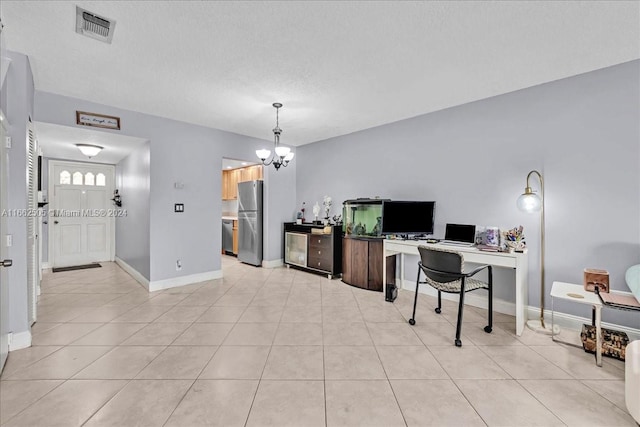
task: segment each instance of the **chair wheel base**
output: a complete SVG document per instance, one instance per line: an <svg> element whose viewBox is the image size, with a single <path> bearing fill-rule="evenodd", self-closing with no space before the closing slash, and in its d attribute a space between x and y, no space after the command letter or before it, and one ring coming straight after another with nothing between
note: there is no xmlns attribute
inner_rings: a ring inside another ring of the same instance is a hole
<svg viewBox="0 0 640 427"><path fill-rule="evenodd" d="M455 346L460 347L462 346L462 344L461 340L457 339L455 341Z"/></svg>
<svg viewBox="0 0 640 427"><path fill-rule="evenodd" d="M439 308L435 308L435 312L438 314L441 314L441 309Z"/></svg>
<svg viewBox="0 0 640 427"><path fill-rule="evenodd" d="M410 325L415 325L415 323L416 323L414 319L412 318L413 319L409 319L409 321L408 321Z"/></svg>
<svg viewBox="0 0 640 427"><path fill-rule="evenodd" d="M492 328L490 326L486 326L485 325L484 330L486 333L490 333L492 332Z"/></svg>

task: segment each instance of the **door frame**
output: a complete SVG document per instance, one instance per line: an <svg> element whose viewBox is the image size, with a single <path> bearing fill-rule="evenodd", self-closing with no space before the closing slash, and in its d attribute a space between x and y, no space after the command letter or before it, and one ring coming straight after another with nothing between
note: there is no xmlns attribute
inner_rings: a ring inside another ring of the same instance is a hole
<svg viewBox="0 0 640 427"><path fill-rule="evenodd" d="M5 267L0 267L0 275L3 275L5 280L0 277L0 304L3 304L0 308L0 339L3 349L0 349L0 372L2 372L9 350L9 338L10 334L9 329L10 318L8 314L10 306L10 285L8 272ZM4 192L0 187L0 197L2 197L2 191L8 199L8 163L6 142L6 137L8 137L8 123L4 113L0 108L0 124L2 137L0 139L0 164L6 168L0 168L0 185L4 188ZM4 223L5 227L0 226L0 260L4 259L3 255L8 254L6 235L7 235L6 222L6 218L0 218ZM7 209L7 205L1 205L0 209ZM6 294L1 294L4 287ZM7 324L2 320L6 318Z"/></svg>
<svg viewBox="0 0 640 427"><path fill-rule="evenodd" d="M115 165L89 162L83 162L60 160L56 160L48 159L48 199L51 213L51 211L55 205L55 166L65 166L72 167L77 164L80 167L85 167L91 165L108 168L111 175L111 181L114 189L116 188L115 177ZM47 215L49 224L48 229L48 257L47 261L49 266L54 267L55 263L55 252L54 229L51 216ZM115 226L115 216L110 214L109 218L111 231L109 236L110 246L109 261L112 262L115 260L115 237L116 233Z"/></svg>

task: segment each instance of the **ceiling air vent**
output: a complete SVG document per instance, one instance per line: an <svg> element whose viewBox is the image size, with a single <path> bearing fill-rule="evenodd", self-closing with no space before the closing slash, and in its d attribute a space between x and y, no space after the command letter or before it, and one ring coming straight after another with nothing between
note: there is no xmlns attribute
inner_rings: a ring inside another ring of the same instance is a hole
<svg viewBox="0 0 640 427"><path fill-rule="evenodd" d="M100 16L76 6L76 32L83 35L102 41L106 43L111 43L116 22Z"/></svg>

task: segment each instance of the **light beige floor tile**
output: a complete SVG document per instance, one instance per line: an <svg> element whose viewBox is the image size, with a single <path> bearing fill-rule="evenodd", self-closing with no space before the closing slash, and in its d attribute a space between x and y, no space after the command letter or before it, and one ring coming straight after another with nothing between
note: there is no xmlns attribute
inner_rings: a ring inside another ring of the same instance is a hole
<svg viewBox="0 0 640 427"><path fill-rule="evenodd" d="M240 293L236 294L232 293L227 293L216 301L213 306L242 307L247 307L255 295L252 293Z"/></svg>
<svg viewBox="0 0 640 427"><path fill-rule="evenodd" d="M356 309L358 308L356 300L352 293L322 293L322 307L328 307L330 306L335 307L340 307Z"/></svg>
<svg viewBox="0 0 640 427"><path fill-rule="evenodd" d="M463 324L470 323L484 323L485 326L488 322L488 319L486 315L482 315L471 309L473 308L465 305L463 312ZM457 302L455 307L448 307L443 304L442 311L441 315L447 319L451 324L456 325L457 321L458 313Z"/></svg>
<svg viewBox="0 0 640 427"><path fill-rule="evenodd" d="M80 426L97 410L103 405L125 385L127 381L100 380L96 381L86 380L79 381L71 380L66 382L51 392L9 421L8 426L59 426L63 427Z"/></svg>
<svg viewBox="0 0 640 427"><path fill-rule="evenodd" d="M54 323L36 322L31 328L31 332L32 336L34 336L44 332L52 329L63 324L64 323Z"/></svg>
<svg viewBox="0 0 640 427"><path fill-rule="evenodd" d="M368 305L360 306L360 310L362 314L363 318L366 322L377 322L388 323L392 322L399 323L406 323L406 320L393 304L384 302L379 305Z"/></svg>
<svg viewBox="0 0 640 427"><path fill-rule="evenodd" d="M322 346L274 346L269 355L262 377L264 379L273 379L292 380L296 379L313 380L324 380L323 354L323 350Z"/></svg>
<svg viewBox="0 0 640 427"><path fill-rule="evenodd" d="M424 345L419 346L378 346L377 350L387 376L390 379L445 379L449 377L431 353Z"/></svg>
<svg viewBox="0 0 640 427"><path fill-rule="evenodd" d="M624 372L613 366L603 363L603 367L596 367L594 355L584 352L582 348L577 348L560 344L556 344L553 346L530 346L530 348L572 376L577 379L609 379L613 380L620 379L624 379Z"/></svg>
<svg viewBox="0 0 640 427"><path fill-rule="evenodd" d="M280 293L268 292L263 293L259 291L251 302L250 306L278 307L283 308L286 304L289 293L287 292L278 292Z"/></svg>
<svg viewBox="0 0 640 427"><path fill-rule="evenodd" d="M2 379L8 378L12 374L19 370L40 360L63 347L57 346L33 346L27 348L10 352L5 364L4 368L0 377Z"/></svg>
<svg viewBox="0 0 640 427"><path fill-rule="evenodd" d="M276 323L280 321L284 308L277 306L249 306L244 312L238 322L243 323Z"/></svg>
<svg viewBox="0 0 640 427"><path fill-rule="evenodd" d="M322 331L322 325L315 323L281 323L278 328L273 345L322 345L323 340Z"/></svg>
<svg viewBox="0 0 640 427"><path fill-rule="evenodd" d="M171 323L178 322L185 322L192 323L200 317L208 308L204 306L175 306L153 321L156 322L167 322Z"/></svg>
<svg viewBox="0 0 640 427"><path fill-rule="evenodd" d="M504 426L550 426L563 425L562 421L553 414L515 380L455 380L456 384L487 425Z"/></svg>
<svg viewBox="0 0 640 427"><path fill-rule="evenodd" d="M124 306L110 305L97 308L81 315L71 320L70 323L103 323L108 322L122 315L133 308L129 306Z"/></svg>
<svg viewBox="0 0 640 427"><path fill-rule="evenodd" d="M279 426L304 427L325 426L324 393L324 385L322 381L282 381L262 380L259 385L246 426Z"/></svg>
<svg viewBox="0 0 640 427"><path fill-rule="evenodd" d="M244 323L242 324L238 323L233 328L224 341L222 345L271 345L275 336L278 325L277 323L268 323L256 324Z"/></svg>
<svg viewBox="0 0 640 427"><path fill-rule="evenodd" d="M326 406L327 426L379 426L383 427L400 426L405 426L403 417L388 380L383 381L326 381Z"/></svg>
<svg viewBox="0 0 640 427"><path fill-rule="evenodd" d="M462 329L462 333L474 344L480 346L506 346L510 345L515 346L523 346L522 342L517 339L515 335L509 334L501 329L493 326L491 333L486 333L483 328L488 324L486 323L464 323Z"/></svg>
<svg viewBox="0 0 640 427"><path fill-rule="evenodd" d="M422 343L411 327L408 323L377 323L367 322L366 325L376 346L393 345L421 345Z"/></svg>
<svg viewBox="0 0 640 427"><path fill-rule="evenodd" d="M117 345L119 344L147 325L143 323L108 323L103 325L79 339L71 343L70 345Z"/></svg>
<svg viewBox="0 0 640 427"><path fill-rule="evenodd" d="M136 379L196 379L207 364L217 349L215 346L172 346L167 348L138 374Z"/></svg>
<svg viewBox="0 0 640 427"><path fill-rule="evenodd" d="M163 425L182 399L193 382L192 380L132 380L112 399L104 406L87 422L85 426L124 426L143 425L147 426Z"/></svg>
<svg viewBox="0 0 640 427"><path fill-rule="evenodd" d="M312 305L310 306L286 306L281 319L280 322L285 323L322 323L322 309L320 305Z"/></svg>
<svg viewBox="0 0 640 427"><path fill-rule="evenodd" d="M139 345L162 346L169 345L190 326L188 323L152 323L147 325L122 343L121 345Z"/></svg>
<svg viewBox="0 0 640 427"><path fill-rule="evenodd" d="M619 408L626 412L627 408L625 398L625 380L582 380L581 382L614 404Z"/></svg>
<svg viewBox="0 0 640 427"><path fill-rule="evenodd" d="M485 424L454 383L450 380L390 380L391 384L405 420L408 426L449 426L454 427L463 426L467 427L478 426L485 426Z"/></svg>
<svg viewBox="0 0 640 427"><path fill-rule="evenodd" d="M112 349L110 346L67 346L40 360L30 365L19 370L6 378L8 379L68 379L87 366Z"/></svg>
<svg viewBox="0 0 640 427"><path fill-rule="evenodd" d="M193 385L171 416L165 426L169 427L202 426L241 427L245 425L258 385L258 381L242 380L198 380Z"/></svg>
<svg viewBox="0 0 640 427"><path fill-rule="evenodd" d="M115 348L97 360L74 376L74 379L132 379L165 349L161 346L121 346Z"/></svg>
<svg viewBox="0 0 640 427"><path fill-rule="evenodd" d="M412 327L414 331L426 346L455 346L455 341L456 327L446 322L439 322L437 323L418 323ZM474 346L473 342L470 340L462 332L461 340L464 346Z"/></svg>
<svg viewBox="0 0 640 427"><path fill-rule="evenodd" d="M199 378L202 379L260 379L270 350L270 346L222 346L217 351L209 363L202 372Z"/></svg>
<svg viewBox="0 0 640 427"><path fill-rule="evenodd" d="M322 306L322 315L323 323L345 323L362 322L364 321L361 313L358 307L346 307Z"/></svg>
<svg viewBox="0 0 640 427"><path fill-rule="evenodd" d="M201 346L216 346L221 344L234 325L227 323L194 323L185 330L173 343L173 345Z"/></svg>
<svg viewBox="0 0 640 427"><path fill-rule="evenodd" d="M171 308L170 306L159 305L155 306L149 305L148 303L133 308L122 315L114 319L113 322L143 323L148 323L153 321L159 317Z"/></svg>
<svg viewBox="0 0 640 427"><path fill-rule="evenodd" d="M521 385L531 393L567 425L582 426L634 426L635 422L627 412L622 410L593 390L576 380L522 380Z"/></svg>
<svg viewBox="0 0 640 427"><path fill-rule="evenodd" d="M64 382L61 380L28 380L24 381L0 381L0 424L4 424L12 417L19 413L58 386Z"/></svg>
<svg viewBox="0 0 640 427"><path fill-rule="evenodd" d="M373 343L368 330L363 322L357 322L353 323L323 323L323 337L324 345L330 346L337 345L347 346L358 345L364 345L371 346Z"/></svg>
<svg viewBox="0 0 640 427"><path fill-rule="evenodd" d="M436 359L449 375L453 379L507 379L512 378L476 346L463 346L461 347L438 347L434 346L429 348Z"/></svg>
<svg viewBox="0 0 640 427"><path fill-rule="evenodd" d="M203 313L199 319L195 322L200 323L200 322L207 323L236 323L244 312L245 307L239 307L213 306Z"/></svg>
<svg viewBox="0 0 640 427"><path fill-rule="evenodd" d="M90 323L80 324L67 323L37 335L33 337L32 342L33 346L46 345L66 345L85 335L101 326L101 323Z"/></svg>
<svg viewBox="0 0 640 427"><path fill-rule="evenodd" d="M188 306L204 306L209 307L215 303L224 293L203 294L199 292L195 292L188 296L176 305L177 307Z"/></svg>
<svg viewBox="0 0 640 427"><path fill-rule="evenodd" d="M169 306L173 306L185 299L189 295L186 293L182 294L182 293L173 294L163 293L165 294L160 294L152 298L147 303L154 306L160 305Z"/></svg>
<svg viewBox="0 0 640 427"><path fill-rule="evenodd" d="M478 347L511 376L515 379L572 379L568 374L528 347L524 346L491 346L487 347Z"/></svg>
<svg viewBox="0 0 640 427"><path fill-rule="evenodd" d="M369 346L328 346L324 348L325 370L325 379L387 379L381 363L377 355L376 348Z"/></svg>

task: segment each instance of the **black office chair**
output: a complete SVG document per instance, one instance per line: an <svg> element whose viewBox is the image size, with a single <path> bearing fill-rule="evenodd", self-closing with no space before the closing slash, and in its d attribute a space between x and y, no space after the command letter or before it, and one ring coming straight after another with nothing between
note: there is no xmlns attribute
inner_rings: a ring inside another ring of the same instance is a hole
<svg viewBox="0 0 640 427"><path fill-rule="evenodd" d="M458 311L455 344L459 348L462 344L460 340L465 293L478 289L488 289L488 325L483 330L490 334L492 330L492 265L483 265L469 272L464 273L464 258L462 253L432 247L418 246L421 259L418 264L419 268L417 278L412 318L408 321L411 325L415 325L415 315L418 296L419 284L428 284L438 291L438 306L435 310L436 313L441 314L441 292L460 294ZM488 284L470 277L485 269L488 269ZM421 271L425 273L425 281L420 281Z"/></svg>

